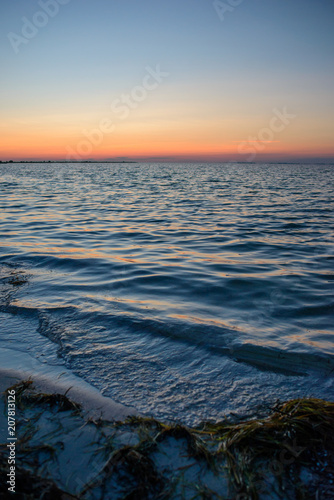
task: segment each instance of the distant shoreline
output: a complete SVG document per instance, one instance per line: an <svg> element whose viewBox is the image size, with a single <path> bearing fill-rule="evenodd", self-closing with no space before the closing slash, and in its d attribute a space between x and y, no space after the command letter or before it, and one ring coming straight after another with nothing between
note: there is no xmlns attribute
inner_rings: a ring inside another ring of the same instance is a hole
<svg viewBox="0 0 334 500"><path fill-rule="evenodd" d="M9 164L15 163L15 164L19 163L20 164L24 163L43 164L47 163L48 164L66 163L73 164L90 163L94 164L95 163L127 163L125 164L132 163L138 163L135 161L87 161L89 160L78 161L56 160L58 161L53 160L35 161L31 160L25 161L16 161L11 160L7 161L0 161L0 164Z"/></svg>
<svg viewBox="0 0 334 500"><path fill-rule="evenodd" d="M323 165L330 166L334 164L334 161L326 162L320 162L316 161L312 162L308 161L290 162L285 161L271 162L262 161L254 162L230 161L204 161L182 160L156 160L131 161L101 160L103 161L95 160L41 160L37 161L31 160L25 160L13 161L15 160L0 161L0 165L3 164L57 164L61 163L72 164L129 164L152 163L188 163L211 164L230 164L253 165Z"/></svg>

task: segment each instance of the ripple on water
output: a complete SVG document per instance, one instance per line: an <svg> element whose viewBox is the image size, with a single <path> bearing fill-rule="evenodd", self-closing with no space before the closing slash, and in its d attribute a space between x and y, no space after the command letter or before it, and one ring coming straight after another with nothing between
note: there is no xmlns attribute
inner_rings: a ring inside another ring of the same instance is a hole
<svg viewBox="0 0 334 500"><path fill-rule="evenodd" d="M48 164L2 164L0 168L1 237L0 262L4 268L19 266L29 272L29 286L10 290L5 276L0 283L2 313L39 321L38 333L58 344L59 353L76 373L116 400L161 417L199 419L203 417L221 417L225 412L245 408L264 399L302 395L333 397L333 241L333 203L331 195L334 167L329 165L143 164Z"/></svg>

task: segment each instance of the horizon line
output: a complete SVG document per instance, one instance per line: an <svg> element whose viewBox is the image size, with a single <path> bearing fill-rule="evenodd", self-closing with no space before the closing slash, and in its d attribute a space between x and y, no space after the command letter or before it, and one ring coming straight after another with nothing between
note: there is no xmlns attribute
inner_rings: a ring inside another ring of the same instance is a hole
<svg viewBox="0 0 334 500"><path fill-rule="evenodd" d="M93 163L93 164L100 163L112 163L133 164L148 163L152 162L157 163L218 163L251 164L297 164L304 163L327 164L334 164L334 157L306 157L286 159L268 160L260 159L257 161L250 161L244 160L244 161L232 159L194 159L184 158L148 157L149 158L133 159L100 159L78 160L56 159L18 159L0 160L0 164L31 163L65 163L70 164Z"/></svg>

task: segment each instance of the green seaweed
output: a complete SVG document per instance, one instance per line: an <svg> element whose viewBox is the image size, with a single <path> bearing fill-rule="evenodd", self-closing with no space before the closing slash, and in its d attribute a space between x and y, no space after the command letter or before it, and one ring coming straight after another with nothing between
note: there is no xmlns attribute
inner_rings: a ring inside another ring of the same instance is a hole
<svg viewBox="0 0 334 500"><path fill-rule="evenodd" d="M263 483L265 478L259 473L264 462L269 460L280 467L281 471L279 475L281 489L293 488L298 485L300 467L315 462L324 449L334 451L334 441L331 429L334 429L334 404L317 399L297 399L276 406L270 416L265 419L252 420L236 424L231 423L207 424L203 430L209 432L220 443L217 451L226 457L230 477L237 490L253 499L259 498L258 491L258 483ZM289 477L293 471L294 478L292 482ZM275 475L274 464L271 471ZM303 494L299 487L299 495Z"/></svg>
<svg viewBox="0 0 334 500"><path fill-rule="evenodd" d="M216 464L214 454L210 452L204 442L200 438L197 434L196 431L179 424L169 426L165 426L161 432L157 435L156 440L161 441L169 437L173 437L177 439L186 439L188 446L188 454L196 459L204 460L208 466L214 469Z"/></svg>
<svg viewBox="0 0 334 500"><path fill-rule="evenodd" d="M6 393L15 389L16 403L19 407L24 408L24 406L31 406L44 405L50 407L50 408L55 407L60 411L67 411L71 410L77 413L81 412L81 405L70 400L66 395L54 393L49 394L45 393L37 393L33 391L33 383L29 378L29 380L18 382L7 389Z"/></svg>
<svg viewBox="0 0 334 500"><path fill-rule="evenodd" d="M115 498L132 499L166 499L170 498L201 499L220 499L225 498L242 500L267 498L328 499L333 498L334 464L334 403L316 399L299 399L276 404L267 417L233 421L228 419L215 423L204 423L195 428L173 423L161 422L153 418L131 417L122 422L114 422L85 417L79 406L68 399L66 395L54 394L42 394L35 391L31 379L16 384L10 388L16 390L17 414L17 446L22 480L29 477L34 486L26 491L19 482L22 493L21 498L39 498L44 490L48 492L44 498L75 498L75 491L66 492L53 482L52 478L43 478L43 466L51 459L54 466L58 466L63 447L58 434L71 432L65 424L71 418L75 428L81 433L88 432L89 440L83 449L98 465L94 473L81 488L79 497L83 499L112 498L116 490ZM179 444L174 450L181 460L178 465L162 468L156 463L168 442L172 447L175 439ZM0 446L0 470L5 470L6 443ZM219 484L226 484L226 477L229 482L229 491L219 491ZM215 477L220 481L210 484L205 484L205 477ZM191 472L194 466L201 471L201 480ZM184 462L185 456L193 459L193 463ZM43 434L43 427L46 420L49 424ZM123 444L129 439L137 444ZM308 471L307 481L302 471Z"/></svg>
<svg viewBox="0 0 334 500"><path fill-rule="evenodd" d="M101 485L110 477L116 474L120 475L122 468L128 477L128 484L131 477L132 483L130 485L130 490L125 494L124 499L145 499L150 497L150 495L157 495L162 493L164 482L163 478L159 475L153 462L147 455L139 451L139 445L135 446L125 446L113 452L100 472L99 477L90 482L82 491L80 495L85 496L88 491Z"/></svg>
<svg viewBox="0 0 334 500"><path fill-rule="evenodd" d="M13 286L18 287L16 286L21 286L27 283L28 281L28 280L24 275L16 273L15 274L13 273L8 279L8 283Z"/></svg>

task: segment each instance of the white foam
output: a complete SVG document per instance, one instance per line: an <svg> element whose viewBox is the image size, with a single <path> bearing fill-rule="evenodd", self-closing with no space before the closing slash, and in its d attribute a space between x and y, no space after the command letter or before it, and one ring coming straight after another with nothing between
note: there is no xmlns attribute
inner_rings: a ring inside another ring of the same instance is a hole
<svg viewBox="0 0 334 500"><path fill-rule="evenodd" d="M42 363L26 353L6 348L0 348L0 378L8 377L20 380L32 378L35 388L39 391L65 394L74 401L81 404L83 408L89 415L100 416L105 419L112 420L122 420L128 416L138 414L134 408L130 408L115 402L111 399L102 395L98 390L72 373L63 366L51 366L45 363Z"/></svg>
<svg viewBox="0 0 334 500"><path fill-rule="evenodd" d="M38 323L35 318L24 318L5 313L0 313L1 328L0 347L0 378L10 377L9 385L13 378L19 380L31 378L37 390L48 392L64 394L66 390L69 398L82 405L83 409L91 415L102 416L102 418L120 420L125 418L129 415L136 414L136 410L117 403L111 399L102 395L99 390L75 375L65 367L64 361L57 356L58 346L37 332Z"/></svg>

